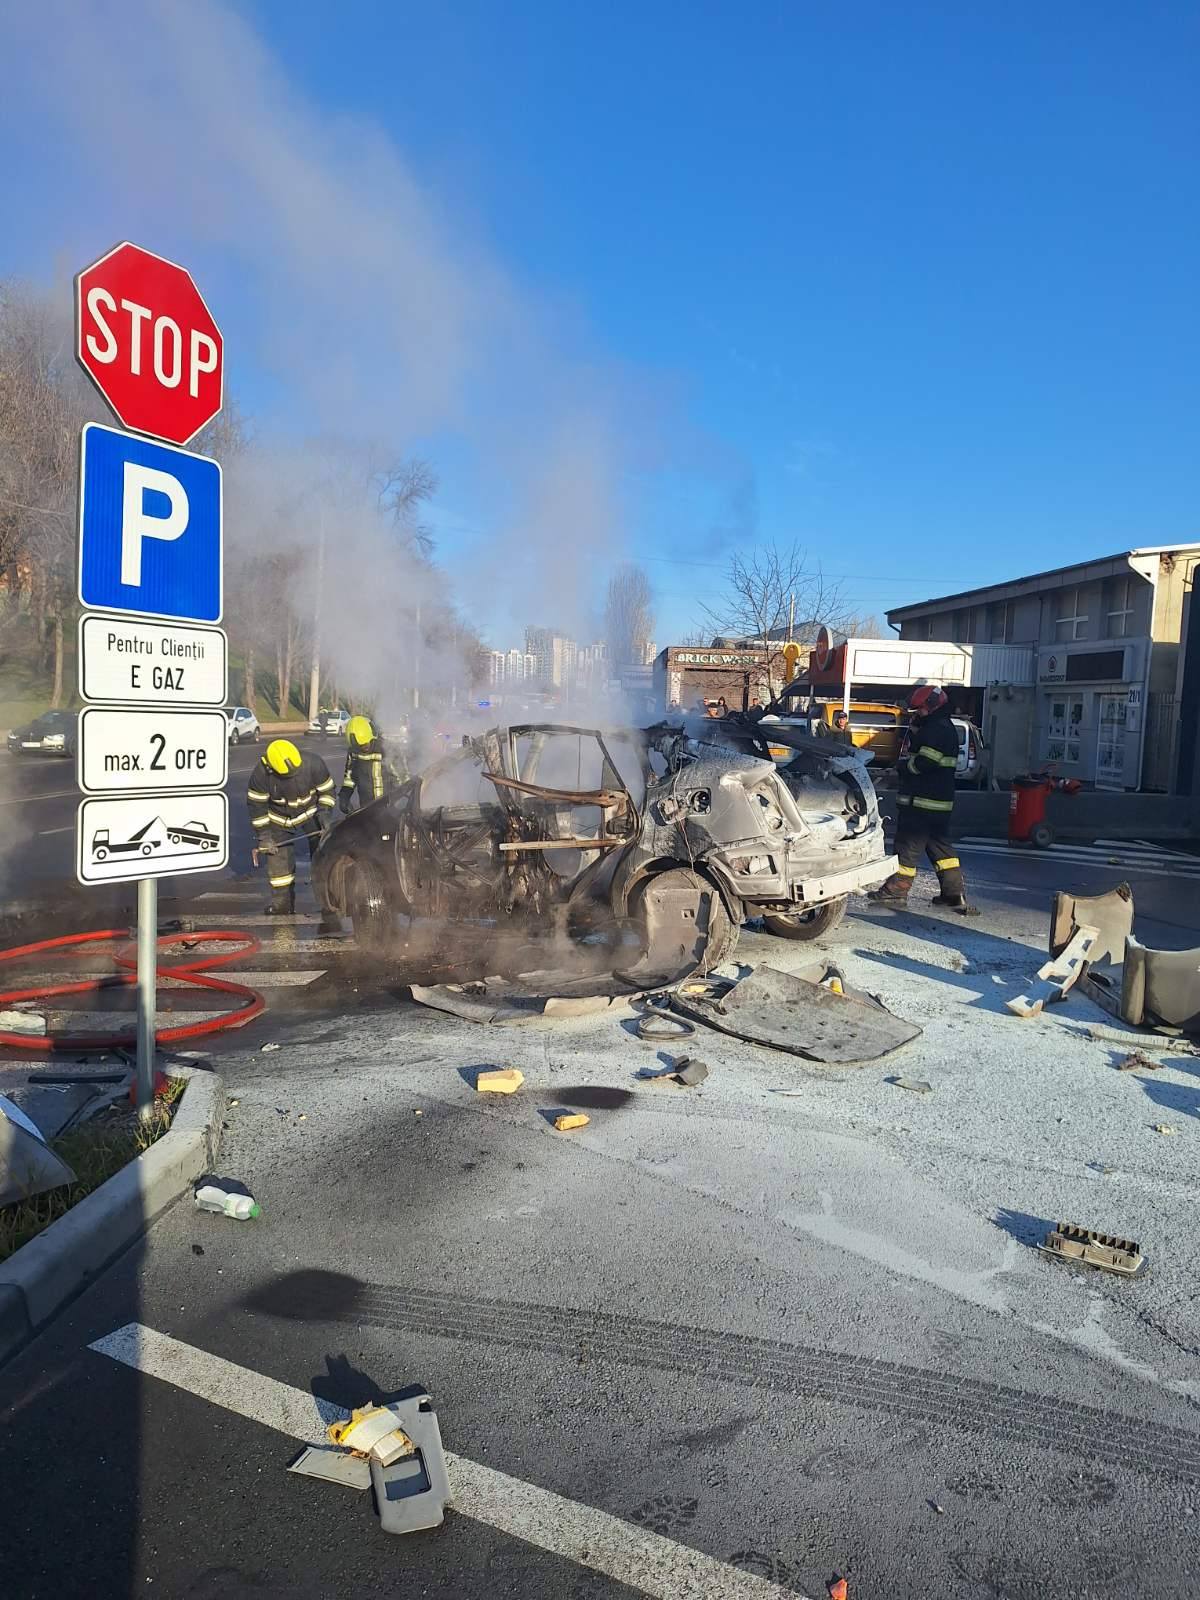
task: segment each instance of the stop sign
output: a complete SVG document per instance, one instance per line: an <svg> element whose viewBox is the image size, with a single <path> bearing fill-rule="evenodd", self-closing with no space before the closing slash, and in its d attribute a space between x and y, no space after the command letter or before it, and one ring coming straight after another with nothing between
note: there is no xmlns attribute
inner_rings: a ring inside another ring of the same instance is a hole
<svg viewBox="0 0 1200 1600"><path fill-rule="evenodd" d="M219 331L191 277L183 267L125 241L82 271L76 281L76 356L124 427L183 445L218 414L222 406L223 342Z"/></svg>

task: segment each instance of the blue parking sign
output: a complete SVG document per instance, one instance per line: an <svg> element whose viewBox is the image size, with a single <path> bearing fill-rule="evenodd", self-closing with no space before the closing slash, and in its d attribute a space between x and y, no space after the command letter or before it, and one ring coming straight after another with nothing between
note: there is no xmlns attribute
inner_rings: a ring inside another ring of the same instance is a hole
<svg viewBox="0 0 1200 1600"><path fill-rule="evenodd" d="M89 424L82 430L79 549L79 594L82 605L118 612L211 623L220 622L222 611L222 491L220 466L210 458L97 424Z"/></svg>

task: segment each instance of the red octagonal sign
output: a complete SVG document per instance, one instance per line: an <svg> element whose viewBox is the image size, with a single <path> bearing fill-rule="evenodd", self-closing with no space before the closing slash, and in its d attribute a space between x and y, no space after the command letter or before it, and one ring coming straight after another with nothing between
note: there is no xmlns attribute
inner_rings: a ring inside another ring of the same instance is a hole
<svg viewBox="0 0 1200 1600"><path fill-rule="evenodd" d="M181 445L186 443L222 409L224 341L189 273L183 267L125 241L81 272L76 281L76 355L124 427Z"/></svg>

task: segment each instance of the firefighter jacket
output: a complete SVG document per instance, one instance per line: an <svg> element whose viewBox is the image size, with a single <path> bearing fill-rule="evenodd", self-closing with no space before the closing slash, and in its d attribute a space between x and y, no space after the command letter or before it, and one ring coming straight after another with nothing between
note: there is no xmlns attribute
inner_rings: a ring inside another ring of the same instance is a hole
<svg viewBox="0 0 1200 1600"><path fill-rule="evenodd" d="M309 833L319 832L322 826L321 813L335 806L334 781L320 756L304 754L299 767L282 776L271 768L264 757L252 771L247 791L247 800L251 825L257 835L267 839L272 828Z"/></svg>
<svg viewBox="0 0 1200 1600"><path fill-rule="evenodd" d="M353 794L357 790L359 806L364 806L382 797L395 780L395 776L386 757L383 740L378 736L364 746L353 746L349 749L340 790L339 804L343 811L348 811Z"/></svg>
<svg viewBox="0 0 1200 1600"><path fill-rule="evenodd" d="M914 813L939 814L944 818L953 811L955 795L955 773L959 748L957 731L952 723L949 707L943 707L913 726L909 739L909 754L900 762L898 804L902 807L910 807Z"/></svg>

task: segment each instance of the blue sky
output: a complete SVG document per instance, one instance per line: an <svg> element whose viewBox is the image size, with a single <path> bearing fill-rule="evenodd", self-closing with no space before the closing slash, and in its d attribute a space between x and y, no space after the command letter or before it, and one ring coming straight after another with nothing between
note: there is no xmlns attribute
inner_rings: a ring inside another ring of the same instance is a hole
<svg viewBox="0 0 1200 1600"><path fill-rule="evenodd" d="M1200 12L1187 5L610 4L600 9L559 3L325 4L255 0L239 8L315 116L376 122L469 261L481 254L539 308L540 338L569 343L574 397L592 370L624 436L611 461L627 548L644 556L659 594L660 642L688 627L735 539L797 537L865 612L1122 547L1196 537L1199 220L1197 77ZM503 383L470 384L472 399L416 436L443 471L439 520L448 561L468 561L508 513L476 458L475 439L504 410ZM46 141L14 184L30 224L0 241L0 270L43 273L78 240L60 226L77 174L52 116ZM220 246L203 240L235 327L251 328L261 294L220 263ZM290 393L257 349L241 381L255 410L288 412Z"/></svg>

